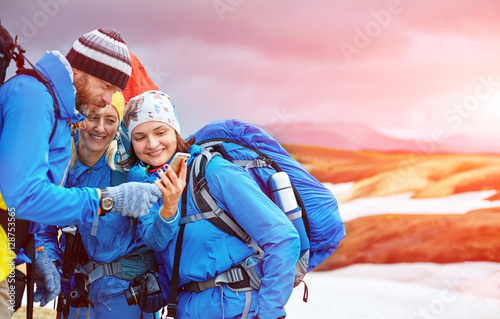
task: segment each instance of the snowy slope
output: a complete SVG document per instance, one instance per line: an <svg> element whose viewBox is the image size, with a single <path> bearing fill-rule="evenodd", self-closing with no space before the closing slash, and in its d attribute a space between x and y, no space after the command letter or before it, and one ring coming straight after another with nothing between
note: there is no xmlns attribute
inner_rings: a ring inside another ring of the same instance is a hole
<svg viewBox="0 0 500 319"><path fill-rule="evenodd" d="M500 318L500 279L495 272L500 272L500 263L474 262L475 263L439 264L424 263L375 265L369 264L359 264L328 272L312 272L306 276L309 292L308 304L302 301L303 289L301 285L295 289L286 307L287 319L313 318L318 319L356 319L360 318L375 319L427 318L452 319L487 319Z"/></svg>
<svg viewBox="0 0 500 319"><path fill-rule="evenodd" d="M492 207L500 207L500 201L489 201L485 199L495 194L497 191L491 190L489 191L467 192L446 197L425 199L413 199L411 193L398 194L384 197L362 198L339 204L339 211L343 220L346 221L365 216L394 213L397 214L463 214L476 209ZM353 183L334 184L328 183L323 184L337 196L349 190Z"/></svg>

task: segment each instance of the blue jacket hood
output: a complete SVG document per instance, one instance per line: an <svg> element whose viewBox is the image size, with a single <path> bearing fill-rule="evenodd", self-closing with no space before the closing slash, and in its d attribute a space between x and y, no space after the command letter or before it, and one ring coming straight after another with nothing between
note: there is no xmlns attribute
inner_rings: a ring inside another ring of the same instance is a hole
<svg viewBox="0 0 500 319"><path fill-rule="evenodd" d="M60 112L60 117L63 119L67 119L73 122L77 122L83 120L84 118L80 113L75 110L75 93L72 81L67 69L66 68L63 61L53 53L48 52L41 58L35 66L35 68L41 72L46 78L50 79L50 84L55 95ZM65 62L69 64L66 60Z"/></svg>

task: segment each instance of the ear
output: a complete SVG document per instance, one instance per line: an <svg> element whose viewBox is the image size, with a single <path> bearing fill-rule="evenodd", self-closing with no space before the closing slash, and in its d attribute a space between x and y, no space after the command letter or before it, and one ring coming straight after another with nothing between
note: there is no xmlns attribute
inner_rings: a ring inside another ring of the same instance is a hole
<svg viewBox="0 0 500 319"><path fill-rule="evenodd" d="M74 81L72 82L76 82L76 79L80 77L82 71L81 71L78 69L74 67L72 67L74 77Z"/></svg>

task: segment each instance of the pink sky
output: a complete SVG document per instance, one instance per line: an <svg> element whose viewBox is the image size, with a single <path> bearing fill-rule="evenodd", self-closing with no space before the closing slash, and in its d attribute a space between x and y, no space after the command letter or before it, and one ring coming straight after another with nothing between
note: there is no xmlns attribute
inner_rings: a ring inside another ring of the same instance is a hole
<svg viewBox="0 0 500 319"><path fill-rule="evenodd" d="M401 0L289 1L281 0L149 1L111 0L107 1L21 0L0 4L1 21L12 33L21 35L31 60L37 60L45 50L58 49L65 54L77 36L98 27L112 27L121 32L131 51L139 57L161 90L171 95L178 109L185 134L215 119L237 118L264 126L278 122L295 123L306 121L317 123L352 122L368 124L378 130L398 137L424 139L434 136L462 134L493 138L500 137L500 38L500 0Z"/></svg>

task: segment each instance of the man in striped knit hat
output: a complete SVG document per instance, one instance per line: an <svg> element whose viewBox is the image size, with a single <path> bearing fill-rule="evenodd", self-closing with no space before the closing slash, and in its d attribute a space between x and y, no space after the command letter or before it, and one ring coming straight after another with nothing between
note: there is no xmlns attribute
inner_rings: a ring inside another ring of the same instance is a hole
<svg viewBox="0 0 500 319"><path fill-rule="evenodd" d="M125 216L138 217L147 214L152 205L162 193L154 184L128 183L103 189L89 188L64 188L72 152L71 136L68 124L82 121L86 115L91 115L112 102L112 94L124 89L131 74L131 62L128 49L121 35L113 29L98 29L85 34L76 40L66 57L57 51L47 52L34 67L48 81L50 88L34 76L26 74L16 76L0 86L0 214L3 218L0 232L0 289L5 289L16 252L22 263L23 253L20 248L29 252L28 246L33 247L32 238L25 238L28 233L32 234L41 228L38 223L61 226L92 222L105 212L118 212ZM60 279L59 274L43 248L35 245L36 261L34 268L34 278L37 285L34 299L44 305L57 296L60 290ZM0 301L0 317L4 318L8 310ZM12 304L13 296L9 295L7 301Z"/></svg>

